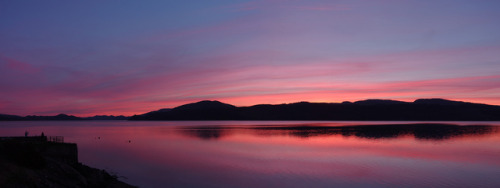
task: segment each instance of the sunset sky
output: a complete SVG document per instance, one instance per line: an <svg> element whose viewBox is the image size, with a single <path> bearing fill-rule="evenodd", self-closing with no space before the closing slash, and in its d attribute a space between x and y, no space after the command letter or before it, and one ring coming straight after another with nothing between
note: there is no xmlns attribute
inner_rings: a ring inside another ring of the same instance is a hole
<svg viewBox="0 0 500 188"><path fill-rule="evenodd" d="M34 1L0 1L0 113L22 115L55 115L61 113L83 116L102 114L109 115L131 115L203 100L218 100L238 106L245 106L262 103L275 104L303 101L318 102L339 102L378 98L412 101L418 98L442 98L500 105L500 0L384 0L376 1L290 0L246 1L236 0L214 1L165 0L151 1Z"/></svg>

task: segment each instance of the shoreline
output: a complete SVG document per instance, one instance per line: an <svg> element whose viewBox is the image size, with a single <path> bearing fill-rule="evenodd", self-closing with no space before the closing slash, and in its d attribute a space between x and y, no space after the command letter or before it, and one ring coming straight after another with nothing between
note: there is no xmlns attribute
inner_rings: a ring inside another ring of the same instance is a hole
<svg viewBox="0 0 500 188"><path fill-rule="evenodd" d="M77 144L73 143L65 143L60 140L51 141L50 137L40 136L24 137L0 137L0 169L0 185L7 187L83 187L131 188L135 187L119 180L116 175L112 175L106 171L90 167L78 161L78 155Z"/></svg>

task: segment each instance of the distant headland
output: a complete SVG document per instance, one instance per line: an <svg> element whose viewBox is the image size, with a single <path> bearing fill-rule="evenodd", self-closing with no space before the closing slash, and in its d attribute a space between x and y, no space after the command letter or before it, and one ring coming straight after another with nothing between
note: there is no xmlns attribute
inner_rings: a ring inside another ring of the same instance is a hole
<svg viewBox="0 0 500 188"><path fill-rule="evenodd" d="M407 102L392 100L371 99L353 102L331 103L317 103L303 102L273 105L263 104L246 107L238 107L216 101L202 101L184 105L170 109L163 109L146 113L145 114L132 116L129 120L327 120L350 121L380 120L387 121L496 121L500 120L500 106L448 100L442 99L419 99L412 102Z"/></svg>
<svg viewBox="0 0 500 188"><path fill-rule="evenodd" d="M126 120L130 118L130 117L119 115L121 116L104 115L100 115L89 117L79 117L71 115L63 114L59 114L55 116L39 116L35 115L21 116L4 114L0 114L0 121L57 121L61 120L63 121L84 120Z"/></svg>
<svg viewBox="0 0 500 188"><path fill-rule="evenodd" d="M333 120L356 121L373 120L396 121L500 121L500 106L449 100L433 98L435 99L418 99L413 102L406 102L394 100L371 99L353 102L331 103L320 103L302 102L272 105L270 104L261 104L243 107L239 107L217 101L211 101L207 100L183 105L173 108L167 108L149 112L139 115L135 115L131 117L121 116L109 116L79 117L64 114L60 114L56 116L21 116L0 114L0 120L7 121L28 121L51 120Z"/></svg>

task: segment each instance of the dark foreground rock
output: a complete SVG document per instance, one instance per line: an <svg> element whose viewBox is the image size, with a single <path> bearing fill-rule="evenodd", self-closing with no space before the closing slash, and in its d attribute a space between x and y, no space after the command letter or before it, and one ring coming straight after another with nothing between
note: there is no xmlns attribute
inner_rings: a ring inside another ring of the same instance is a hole
<svg viewBox="0 0 500 188"><path fill-rule="evenodd" d="M110 174L103 170L92 168L78 162L76 144L47 142L39 137L22 137L18 138L0 138L0 187L12 188L23 187L49 187L53 188L64 187L85 188L89 187L110 188L122 188L134 187L118 180L116 176Z"/></svg>

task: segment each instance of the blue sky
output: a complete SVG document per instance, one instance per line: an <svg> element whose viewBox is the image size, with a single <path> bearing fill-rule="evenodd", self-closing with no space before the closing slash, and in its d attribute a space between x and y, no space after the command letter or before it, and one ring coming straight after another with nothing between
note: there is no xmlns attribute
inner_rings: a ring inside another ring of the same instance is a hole
<svg viewBox="0 0 500 188"><path fill-rule="evenodd" d="M0 113L27 115L67 113L76 115L119 114L131 115L206 99L219 100L241 106L263 103L283 103L301 101L324 102L338 102L377 98L411 101L415 99L436 97L494 104L500 104L500 46L499 1L329 1L274 0L264 1L1 1L0 7Z"/></svg>

